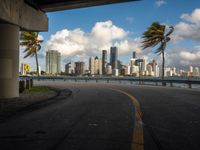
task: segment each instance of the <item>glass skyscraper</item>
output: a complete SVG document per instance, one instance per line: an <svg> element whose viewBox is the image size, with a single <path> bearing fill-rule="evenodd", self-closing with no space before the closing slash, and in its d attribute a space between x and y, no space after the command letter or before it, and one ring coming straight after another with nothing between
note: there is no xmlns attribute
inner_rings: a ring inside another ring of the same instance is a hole
<svg viewBox="0 0 200 150"><path fill-rule="evenodd" d="M110 63L112 67L112 69L118 69L118 61L117 63L118 57L118 51L117 47L111 47L110 50Z"/></svg>
<svg viewBox="0 0 200 150"><path fill-rule="evenodd" d="M106 73L107 57L107 50L103 50L102 53L102 72L104 76Z"/></svg>
<svg viewBox="0 0 200 150"><path fill-rule="evenodd" d="M61 55L58 51L54 50L48 50L46 53L46 72L49 73L60 73L61 71Z"/></svg>

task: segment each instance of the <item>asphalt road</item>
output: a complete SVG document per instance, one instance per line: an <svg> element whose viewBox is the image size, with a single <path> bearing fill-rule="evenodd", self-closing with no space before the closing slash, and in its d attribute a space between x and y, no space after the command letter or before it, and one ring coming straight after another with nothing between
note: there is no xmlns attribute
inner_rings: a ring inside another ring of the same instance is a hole
<svg viewBox="0 0 200 150"><path fill-rule="evenodd" d="M53 86L62 89L61 95L51 101L33 106L17 115L10 118L0 123L0 149L3 150L88 150L129 150L133 149L160 150L200 150L200 145L199 141L200 137L200 90L170 88L143 86L120 85L100 84L81 84L75 83L71 84L66 82L41 82L39 84ZM70 89L73 93L70 97L65 95L66 89ZM141 108L139 108L139 103Z"/></svg>

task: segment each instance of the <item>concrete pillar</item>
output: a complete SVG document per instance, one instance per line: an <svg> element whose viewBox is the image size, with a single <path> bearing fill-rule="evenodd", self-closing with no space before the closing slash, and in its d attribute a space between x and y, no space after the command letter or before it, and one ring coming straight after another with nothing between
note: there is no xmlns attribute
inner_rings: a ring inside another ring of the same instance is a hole
<svg viewBox="0 0 200 150"><path fill-rule="evenodd" d="M0 42L0 88L0 98L9 98L18 97L19 95L19 83L18 79L19 63L19 28L18 26L5 23L0 23L0 37L1 35Z"/></svg>

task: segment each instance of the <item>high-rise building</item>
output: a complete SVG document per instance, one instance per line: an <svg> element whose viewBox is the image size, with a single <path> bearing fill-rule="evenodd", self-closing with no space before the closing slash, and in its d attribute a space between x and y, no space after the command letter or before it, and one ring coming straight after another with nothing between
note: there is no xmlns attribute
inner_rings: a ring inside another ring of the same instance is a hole
<svg viewBox="0 0 200 150"><path fill-rule="evenodd" d="M71 75L75 73L74 68L74 64L71 62L70 62L66 64L65 67L65 72L67 75Z"/></svg>
<svg viewBox="0 0 200 150"><path fill-rule="evenodd" d="M152 67L151 76L153 76L158 77L160 73L159 72L159 68L156 61L154 59L152 62L147 65L151 65Z"/></svg>
<svg viewBox="0 0 200 150"><path fill-rule="evenodd" d="M123 66L121 61L119 60L118 59L117 64L119 70L122 69L122 65Z"/></svg>
<svg viewBox="0 0 200 150"><path fill-rule="evenodd" d="M117 76L119 76L119 69L113 69L112 71L112 75Z"/></svg>
<svg viewBox="0 0 200 150"><path fill-rule="evenodd" d="M41 66L38 66L38 72L40 76L41 74Z"/></svg>
<svg viewBox="0 0 200 150"><path fill-rule="evenodd" d="M156 65L154 75L155 77L159 77L159 74L160 70L158 65Z"/></svg>
<svg viewBox="0 0 200 150"><path fill-rule="evenodd" d="M135 59L136 59L136 53L137 52L133 51L133 55L132 58Z"/></svg>
<svg viewBox="0 0 200 150"><path fill-rule="evenodd" d="M138 70L139 75L142 75L143 73L142 67L143 63L142 65L143 61L143 59L136 59L135 64L137 67L138 65L139 72Z"/></svg>
<svg viewBox="0 0 200 150"><path fill-rule="evenodd" d="M154 76L154 73L152 69L152 65L150 64L148 64L147 67L148 76Z"/></svg>
<svg viewBox="0 0 200 150"><path fill-rule="evenodd" d="M141 65L141 69L143 73L144 72L146 71L146 67L147 63L146 65L146 59L143 59L143 61Z"/></svg>
<svg viewBox="0 0 200 150"><path fill-rule="evenodd" d="M189 68L189 72L192 73L193 71L193 66L190 65Z"/></svg>
<svg viewBox="0 0 200 150"><path fill-rule="evenodd" d="M139 68L136 64L136 59L132 58L131 57L130 64L130 74L134 76L137 76L139 72Z"/></svg>
<svg viewBox="0 0 200 150"><path fill-rule="evenodd" d="M193 76L193 66L191 64L189 67L189 76Z"/></svg>
<svg viewBox="0 0 200 150"><path fill-rule="evenodd" d="M184 70L180 69L179 73L180 71L180 76L185 77L186 77L190 74Z"/></svg>
<svg viewBox="0 0 200 150"><path fill-rule="evenodd" d="M93 75L102 75L102 63L101 59L100 59L96 56L95 58L93 57L92 56L89 60L89 66L90 74Z"/></svg>
<svg viewBox="0 0 200 150"><path fill-rule="evenodd" d="M75 74L78 75L83 75L84 73L84 62L75 62Z"/></svg>
<svg viewBox="0 0 200 150"><path fill-rule="evenodd" d="M176 70L176 68L174 67L172 68L173 74L173 76L176 76L177 75Z"/></svg>
<svg viewBox="0 0 200 150"><path fill-rule="evenodd" d="M106 69L106 73L107 75L111 75L112 73L112 66L109 64L107 64Z"/></svg>
<svg viewBox="0 0 200 150"><path fill-rule="evenodd" d="M121 74L121 75L125 76L130 75L130 65L124 65L123 67L122 65Z"/></svg>
<svg viewBox="0 0 200 150"><path fill-rule="evenodd" d="M54 50L48 50L46 53L46 72L49 73L60 73L61 71L61 55L58 51Z"/></svg>
<svg viewBox="0 0 200 150"><path fill-rule="evenodd" d="M89 66L90 74L93 75L95 74L95 64L94 66L95 62L94 64L95 60L94 57L90 57L89 62Z"/></svg>
<svg viewBox="0 0 200 150"><path fill-rule="evenodd" d="M156 70L156 68L157 64L155 60L153 60L152 63L152 71L155 72Z"/></svg>
<svg viewBox="0 0 200 150"><path fill-rule="evenodd" d="M105 75L106 73L107 57L107 50L103 50L102 53L102 74Z"/></svg>
<svg viewBox="0 0 200 150"><path fill-rule="evenodd" d="M111 47L110 50L110 63L112 67L113 71L114 69L118 69L118 65L117 67L118 63L117 65L118 57L118 51L117 47Z"/></svg>
<svg viewBox="0 0 200 150"><path fill-rule="evenodd" d="M199 72L199 68L197 67L195 67L193 71L193 75L197 77L199 77L200 76Z"/></svg>

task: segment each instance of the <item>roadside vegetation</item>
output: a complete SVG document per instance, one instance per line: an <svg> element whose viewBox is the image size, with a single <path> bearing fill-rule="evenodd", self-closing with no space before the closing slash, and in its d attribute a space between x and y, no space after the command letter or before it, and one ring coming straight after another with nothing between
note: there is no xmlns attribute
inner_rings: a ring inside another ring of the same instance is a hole
<svg viewBox="0 0 200 150"><path fill-rule="evenodd" d="M41 86L33 86L29 91L30 93L43 92L47 92L51 90L49 87Z"/></svg>

